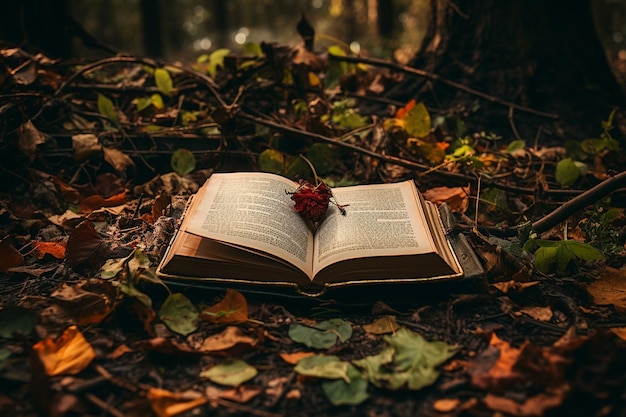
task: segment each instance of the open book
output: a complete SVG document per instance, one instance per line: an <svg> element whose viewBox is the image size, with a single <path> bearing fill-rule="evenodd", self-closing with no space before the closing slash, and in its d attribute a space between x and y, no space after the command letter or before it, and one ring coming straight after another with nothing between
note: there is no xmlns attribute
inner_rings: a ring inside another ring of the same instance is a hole
<svg viewBox="0 0 626 417"><path fill-rule="evenodd" d="M314 235L295 209L289 194L297 189L297 183L277 175L264 173L228 173L212 175L190 201L180 228L159 266L158 273L167 280L293 286L305 293L319 293L332 286L388 282L409 282L462 277L464 272L445 232L436 206L424 200L412 181L390 184L360 185L332 189L335 200L347 206L345 216L332 204Z"/></svg>

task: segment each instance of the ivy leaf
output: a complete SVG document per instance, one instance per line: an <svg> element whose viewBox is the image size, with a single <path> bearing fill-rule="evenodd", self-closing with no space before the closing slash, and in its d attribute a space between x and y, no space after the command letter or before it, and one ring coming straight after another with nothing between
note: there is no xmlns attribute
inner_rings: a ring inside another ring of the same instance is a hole
<svg viewBox="0 0 626 417"><path fill-rule="evenodd" d="M119 119L114 105L112 100L103 95L99 93L97 102L98 112L108 118L113 122L118 123Z"/></svg>
<svg viewBox="0 0 626 417"><path fill-rule="evenodd" d="M431 118L429 113L424 104L421 102L415 105L406 115L404 118L404 124L406 132L412 137L419 138L423 138L429 135L431 127Z"/></svg>
<svg viewBox="0 0 626 417"><path fill-rule="evenodd" d="M331 355L316 355L303 358L299 360L294 370L298 374L306 376L329 379L341 379L349 384L350 380L348 373L349 363L341 360L337 356Z"/></svg>
<svg viewBox="0 0 626 417"><path fill-rule="evenodd" d="M335 345L338 339L342 342L346 341L352 334L352 328L348 323L341 319L333 319L321 322L316 327L310 327L298 324L292 324L289 329L289 336L293 341L305 344L308 347L320 349L326 349Z"/></svg>
<svg viewBox="0 0 626 417"><path fill-rule="evenodd" d="M171 161L171 166L179 175L183 176L191 172L195 169L196 163L196 159L194 155L190 150L186 149L178 149L172 154Z"/></svg>
<svg viewBox="0 0 626 417"><path fill-rule="evenodd" d="M347 375L350 382L340 379L323 382L321 386L326 396L333 405L357 405L363 402L369 398L367 391L368 382L354 366L349 363L347 371Z"/></svg>
<svg viewBox="0 0 626 417"><path fill-rule="evenodd" d="M280 152L276 150L270 149L265 149L259 156L259 166L262 171L267 172L279 174L283 172L284 162L284 155Z"/></svg>
<svg viewBox="0 0 626 417"><path fill-rule="evenodd" d="M158 90L165 95L170 95L173 90L173 82L171 77L169 73L166 69L162 68L156 68L154 72L155 82Z"/></svg>
<svg viewBox="0 0 626 417"><path fill-rule="evenodd" d="M198 311L188 298L181 293L174 293L169 295L163 304L159 312L160 319L165 323L168 328L174 332L185 336L197 330L198 326Z"/></svg>
<svg viewBox="0 0 626 417"><path fill-rule="evenodd" d="M441 341L428 342L422 336L402 327L396 334L384 338L389 346L379 354L352 362L363 369L367 377L375 386L383 386L395 390L405 387L411 390L419 390L434 383L440 373L436 368L455 354L456 348Z"/></svg>
<svg viewBox="0 0 626 417"><path fill-rule="evenodd" d="M557 165L555 174L556 180L560 183L562 187L568 187L575 183L581 173L576 163L570 158L567 158L560 161Z"/></svg>
<svg viewBox="0 0 626 417"><path fill-rule="evenodd" d="M236 359L219 364L207 370L201 372L200 376L208 379L216 383L223 385L236 387L253 378L258 374L257 369L248 364L244 360Z"/></svg>

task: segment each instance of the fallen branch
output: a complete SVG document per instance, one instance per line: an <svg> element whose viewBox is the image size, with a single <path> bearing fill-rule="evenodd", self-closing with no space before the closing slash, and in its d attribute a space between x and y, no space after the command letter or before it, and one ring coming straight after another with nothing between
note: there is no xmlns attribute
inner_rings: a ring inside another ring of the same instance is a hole
<svg viewBox="0 0 626 417"><path fill-rule="evenodd" d="M475 96L482 98L488 101L500 104L504 106L522 111L526 113L535 115L551 119L559 119L559 115L540 111L533 109L505 100L499 98L469 87L457 82L445 78L437 74L408 66L394 63L390 61L381 59L349 56L342 56L329 54L330 58L340 61L355 63L361 63L386 68L416 76L424 77L430 80L442 83Z"/></svg>

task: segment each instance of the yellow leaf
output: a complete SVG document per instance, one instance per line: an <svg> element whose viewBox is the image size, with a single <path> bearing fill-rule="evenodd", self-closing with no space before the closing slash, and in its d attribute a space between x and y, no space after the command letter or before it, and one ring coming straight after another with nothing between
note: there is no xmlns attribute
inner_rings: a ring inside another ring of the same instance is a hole
<svg viewBox="0 0 626 417"><path fill-rule="evenodd" d="M49 339L41 340L33 346L34 350L44 367L47 375L52 376L64 374L77 374L87 367L96 355L93 349L76 326L71 326L65 330L63 334L56 339Z"/></svg>

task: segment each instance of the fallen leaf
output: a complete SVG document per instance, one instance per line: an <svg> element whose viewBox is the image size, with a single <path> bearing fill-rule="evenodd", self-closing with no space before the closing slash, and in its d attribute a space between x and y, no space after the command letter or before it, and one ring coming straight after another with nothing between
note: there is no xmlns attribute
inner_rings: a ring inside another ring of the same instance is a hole
<svg viewBox="0 0 626 417"><path fill-rule="evenodd" d="M332 355L315 355L313 356L305 357L298 362L294 369L295 372L301 375L312 377L330 379L342 379L349 384L350 380L348 373L349 362L343 361L336 356Z"/></svg>
<svg viewBox="0 0 626 417"><path fill-rule="evenodd" d="M32 121L28 120L18 128L18 145L23 152L30 157L32 162L36 156L37 146L47 142L47 137L33 125Z"/></svg>
<svg viewBox="0 0 626 417"><path fill-rule="evenodd" d="M536 320L547 322L551 320L553 316L553 313L550 307L546 306L545 307L537 306L531 306L527 307L520 308L518 315L519 314L525 314Z"/></svg>
<svg viewBox="0 0 626 417"><path fill-rule="evenodd" d="M120 206L125 204L127 199L127 191L123 191L122 193L106 198L100 195L92 195L83 199L80 203L80 213L89 213L95 210L105 207L113 207Z"/></svg>
<svg viewBox="0 0 626 417"><path fill-rule="evenodd" d="M180 342L172 338L166 337L157 337L150 339L136 342L133 346L139 349L144 349L163 353L168 355L179 354L197 354L198 352L184 342Z"/></svg>
<svg viewBox="0 0 626 417"><path fill-rule="evenodd" d="M512 290L518 290L522 291L527 288L537 285L539 281L524 282L520 282L515 280L511 280L507 281L503 281L490 284L490 286L494 287L500 291L505 294Z"/></svg>
<svg viewBox="0 0 626 417"><path fill-rule="evenodd" d="M343 342L350 338L352 334L352 328L347 322L341 319L332 319L323 321L314 326L306 326L299 324L291 324L289 328L288 335L293 341L304 344L308 347L320 349L326 349L335 345L338 341Z"/></svg>
<svg viewBox="0 0 626 417"><path fill-rule="evenodd" d="M136 166L133 161L128 155L117 149L113 148L103 147L102 149L104 153L104 160L112 166L117 172L121 174L125 174L128 168Z"/></svg>
<svg viewBox="0 0 626 417"><path fill-rule="evenodd" d="M253 367L249 365L244 361L239 359L235 359L224 362L201 372L200 376L222 385L233 386L238 386L255 377L259 372Z"/></svg>
<svg viewBox="0 0 626 417"><path fill-rule="evenodd" d="M449 413L455 410L460 404L461 400L457 398L443 398L435 401L433 405L433 409L438 412L443 413Z"/></svg>
<svg viewBox="0 0 626 417"><path fill-rule="evenodd" d="M41 259L47 254L48 254L58 259L65 259L65 245L57 242L31 241L38 258Z"/></svg>
<svg viewBox="0 0 626 417"><path fill-rule="evenodd" d="M208 398L199 393L192 391L181 393L176 393L157 388L150 388L147 392L147 398L154 413L159 417L171 417L196 408L208 402Z"/></svg>
<svg viewBox="0 0 626 417"><path fill-rule="evenodd" d="M34 351L44 367L47 375L52 376L66 374L74 375L80 372L89 365L96 355L93 349L76 326L70 326L56 339L45 339L40 341L33 346Z"/></svg>
<svg viewBox="0 0 626 417"><path fill-rule="evenodd" d="M160 319L166 324L168 328L174 332L185 336L197 330L198 326L198 311L188 298L181 293L171 293L166 299L159 312Z"/></svg>
<svg viewBox="0 0 626 417"><path fill-rule="evenodd" d="M401 327L397 323L395 316L385 316L375 320L373 323L364 325L362 326L365 331L370 334L377 335L393 333Z"/></svg>
<svg viewBox="0 0 626 417"><path fill-rule="evenodd" d="M201 352L217 352L231 349L238 345L243 345L252 346L256 345L257 341L258 340L244 334L242 330L238 327L232 326L227 326L221 333L207 337L198 350Z"/></svg>
<svg viewBox="0 0 626 417"><path fill-rule="evenodd" d="M369 398L367 391L368 382L354 365L348 364L347 374L349 381L343 379L339 379L330 381L324 381L322 384L322 390L331 403L336 406L345 405L356 405L360 404Z"/></svg>
<svg viewBox="0 0 626 417"><path fill-rule="evenodd" d="M22 255L9 243L7 239L3 239L5 240L0 241L0 272L5 272L11 268L19 266L23 264L24 260Z"/></svg>
<svg viewBox="0 0 626 417"><path fill-rule="evenodd" d="M51 178L55 184L59 189L61 193L66 200L71 203L77 203L80 198L80 194L77 189L71 186L72 185L67 184L57 177Z"/></svg>
<svg viewBox="0 0 626 417"><path fill-rule="evenodd" d="M258 386L242 385L231 389L223 390L216 389L215 387L207 387L206 393L209 398L213 398L217 397L223 399L243 404L248 402L263 392L262 388Z"/></svg>
<svg viewBox="0 0 626 417"><path fill-rule="evenodd" d="M518 402L512 399L488 393L483 400L484 404L493 411L499 412L518 417L540 417L545 416L547 411L561 405L568 390L564 387L549 389L545 392L527 398L522 402Z"/></svg>
<svg viewBox="0 0 626 417"><path fill-rule="evenodd" d="M621 339L626 341L626 327L612 327L614 328L610 328L610 331L620 338Z"/></svg>
<svg viewBox="0 0 626 417"><path fill-rule="evenodd" d="M80 325L87 324L95 324L101 322L105 317L109 315L113 308L113 302L116 296L116 290L111 283L100 282L95 280L91 283L84 279L75 283L63 283L61 287L53 291L49 296L56 302L62 304L62 308Z"/></svg>
<svg viewBox="0 0 626 417"><path fill-rule="evenodd" d="M79 134L72 136L72 147L74 151L74 160L81 161L86 159L92 155L98 154L102 151L102 147L96 135L92 134Z"/></svg>
<svg viewBox="0 0 626 417"><path fill-rule="evenodd" d="M239 292L228 288L224 297L221 301L214 305L206 308L200 313L200 318L213 323L220 323L224 324L229 323L242 323L248 321L248 309L247 302L244 296Z"/></svg>
<svg viewBox="0 0 626 417"><path fill-rule="evenodd" d="M128 346L129 345L123 344L117 347L114 351L107 355L108 360L109 359L113 359L114 360L119 358L125 354L128 353L133 352L133 349Z"/></svg>
<svg viewBox="0 0 626 417"><path fill-rule="evenodd" d="M102 243L102 239L94 227L93 222L86 220L76 226L76 227L70 234L67 242L65 259L66 263L69 267L75 267L85 262L97 252Z"/></svg>
<svg viewBox="0 0 626 417"><path fill-rule="evenodd" d="M306 357L312 356L315 354L312 352L296 352L292 353L280 353L279 356L286 362L292 365L293 365L297 364L300 360Z"/></svg>
<svg viewBox="0 0 626 417"><path fill-rule="evenodd" d="M595 304L602 305L613 305L617 311L622 313L626 312L626 270L613 268L607 266L599 278L586 287L587 291L591 296Z"/></svg>
<svg viewBox="0 0 626 417"><path fill-rule="evenodd" d="M437 187L429 189L423 193L424 198L438 205L439 205L445 202L452 212L464 213L469 208L469 195L470 191L469 187Z"/></svg>
<svg viewBox="0 0 626 417"><path fill-rule="evenodd" d="M520 349L513 347L507 342L501 339L494 333L492 333L489 345L485 350L478 355L472 363L470 369L471 381L473 386L490 391L494 391L510 385L514 382L519 380L521 376L514 368L520 355Z"/></svg>

